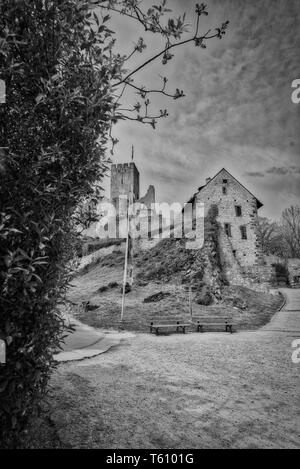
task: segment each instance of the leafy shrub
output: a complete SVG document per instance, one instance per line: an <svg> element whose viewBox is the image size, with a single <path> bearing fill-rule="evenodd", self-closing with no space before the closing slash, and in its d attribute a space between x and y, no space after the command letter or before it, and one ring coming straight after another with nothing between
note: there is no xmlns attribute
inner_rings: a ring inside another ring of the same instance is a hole
<svg viewBox="0 0 300 469"><path fill-rule="evenodd" d="M112 289L117 287L120 285L116 282L111 282L107 285L109 286L107 287Z"/></svg>
<svg viewBox="0 0 300 469"><path fill-rule="evenodd" d="M198 304L207 306L213 303L213 296L210 290L207 286L204 286L196 295L196 301Z"/></svg>
<svg viewBox="0 0 300 469"><path fill-rule="evenodd" d="M235 297L234 297L232 302L233 306L238 308L244 310L247 308L247 302L242 298L237 296Z"/></svg>
<svg viewBox="0 0 300 469"><path fill-rule="evenodd" d="M196 301L198 304L207 306L213 303L213 298L210 292L204 292L206 293L201 293L196 296Z"/></svg>
<svg viewBox="0 0 300 469"><path fill-rule="evenodd" d="M99 287L97 290L98 293L104 292L108 290L108 286L104 285L104 286Z"/></svg>
<svg viewBox="0 0 300 469"><path fill-rule="evenodd" d="M276 279L277 283L280 284L289 284L289 272L286 265L284 264L277 263L272 265L275 267Z"/></svg>
<svg viewBox="0 0 300 469"><path fill-rule="evenodd" d="M171 294L170 292L166 292L160 291L160 292L153 294L147 297L143 300L144 303L157 302L158 302L165 298L170 296Z"/></svg>
<svg viewBox="0 0 300 469"><path fill-rule="evenodd" d="M99 305L97 305L93 304L88 301L85 305L85 310L88 311L93 311L99 308Z"/></svg>
<svg viewBox="0 0 300 469"><path fill-rule="evenodd" d="M129 293L130 291L131 293L132 288L130 284L128 283L126 283L125 288L125 294ZM120 289L120 293L123 293L123 285Z"/></svg>
<svg viewBox="0 0 300 469"><path fill-rule="evenodd" d="M57 304L63 302L71 272L77 236L75 215L78 206L87 198L97 194L95 183L101 179L105 169L105 145L109 127L112 97L109 82L119 70L109 52L101 54L102 68L95 67L99 53L97 42L101 40L104 46L110 42L111 33L107 33L105 24L99 33L90 28L88 2L69 0L49 2L34 1L2 0L0 4L0 57L1 77L7 84L7 104L0 106L1 136L5 124L4 142L0 142L7 150L1 153L0 218L0 329L7 341L7 364L1 367L0 382L0 445L4 447L16 446L28 419L36 414L52 370L56 366L52 354L58 349L64 330L64 324Z"/></svg>

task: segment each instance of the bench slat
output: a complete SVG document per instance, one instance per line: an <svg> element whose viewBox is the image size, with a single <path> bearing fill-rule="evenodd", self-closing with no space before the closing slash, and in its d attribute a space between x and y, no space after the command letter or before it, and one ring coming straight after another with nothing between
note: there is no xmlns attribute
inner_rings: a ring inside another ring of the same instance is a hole
<svg viewBox="0 0 300 469"><path fill-rule="evenodd" d="M160 316L160 317L150 319L150 332L154 332L155 331L157 335L159 334L159 330L162 329L170 329L175 328L176 332L182 331L180 332L185 333L186 326L187 327L188 327L192 325L191 321L187 321L184 317L180 317Z"/></svg>
<svg viewBox="0 0 300 469"><path fill-rule="evenodd" d="M223 321L224 320L232 320L232 317L226 316L227 317L219 316L202 316L204 317L198 316L193 316L192 319L199 320L219 320Z"/></svg>
<svg viewBox="0 0 300 469"><path fill-rule="evenodd" d="M162 322L156 321L158 322L152 322L151 321L150 326L158 325L163 326L176 326L180 325L185 326L189 326L193 323L189 322L170 322L172 321L166 322Z"/></svg>
<svg viewBox="0 0 300 469"><path fill-rule="evenodd" d="M193 325L196 326L198 332L203 332L209 328L225 328L225 331L228 332L232 333L233 331L234 322L231 316L203 316L199 315L197 316L193 316L192 321Z"/></svg>

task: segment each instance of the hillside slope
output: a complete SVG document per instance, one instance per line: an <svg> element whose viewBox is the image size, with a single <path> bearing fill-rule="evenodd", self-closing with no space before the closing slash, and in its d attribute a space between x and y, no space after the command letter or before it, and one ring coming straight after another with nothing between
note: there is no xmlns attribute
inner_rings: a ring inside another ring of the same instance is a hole
<svg viewBox="0 0 300 469"><path fill-rule="evenodd" d="M134 282L132 291L126 294L124 321L120 322L122 294L121 289L123 275L124 253L117 251L104 257L84 273L73 279L69 294L69 300L73 303L72 313L83 322L96 327L110 329L115 329L121 326L128 330L147 331L150 318L162 315L177 315L190 319L188 285L193 284L192 301L193 314L218 315L230 314L234 316L239 329L253 329L267 323L282 301L280 297L261 292L255 292L247 288L226 285L222 277L222 273L217 264L217 254L210 247L203 251L186 250L182 240L163 240L149 251L136 253L134 257ZM200 303L211 303L210 305Z"/></svg>

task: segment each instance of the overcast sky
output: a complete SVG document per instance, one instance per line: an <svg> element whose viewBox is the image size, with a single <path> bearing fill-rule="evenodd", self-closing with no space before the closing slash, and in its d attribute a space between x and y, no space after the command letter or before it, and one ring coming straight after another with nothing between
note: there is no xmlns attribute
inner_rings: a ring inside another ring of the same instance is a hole
<svg viewBox="0 0 300 469"><path fill-rule="evenodd" d="M169 77L168 87L173 91L177 87L184 90L186 97L175 101L159 96L152 96L152 108L154 113L160 108L168 108L169 118L160 121L156 129L134 122L121 123L114 128L114 134L120 141L115 150L114 162L130 161L132 143L135 148L135 162L140 172L141 196L150 184L155 185L157 201L171 201L185 202L207 178L225 167L264 203L261 215L278 218L282 210L292 204L299 204L300 186L300 105L291 103L292 80L300 77L299 57L300 45L300 0L209 0L208 5L209 16L202 21L202 31L218 26L227 19L231 22L224 40L212 39L207 44L207 50L196 47L191 43L177 49L174 58L166 67L159 61L135 75L135 84L150 87L160 86L159 74ZM162 44L159 40L144 34L138 25L122 18L113 20L117 35L117 45L121 53L131 50L134 41L142 34L148 47L143 54L136 55L128 65L136 66L161 49ZM170 7L178 13L186 11L188 19L193 23L195 1L169 0ZM126 106L138 100L137 96L130 94L124 98Z"/></svg>

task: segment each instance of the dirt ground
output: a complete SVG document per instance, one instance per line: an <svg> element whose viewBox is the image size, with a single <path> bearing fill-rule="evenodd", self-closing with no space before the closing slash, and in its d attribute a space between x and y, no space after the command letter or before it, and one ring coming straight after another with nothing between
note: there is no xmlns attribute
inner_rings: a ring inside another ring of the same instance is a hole
<svg viewBox="0 0 300 469"><path fill-rule="evenodd" d="M51 382L50 415L52 434L55 428L56 444L53 440L43 446L71 448L225 448L300 448L300 431L299 366L291 362L291 342L295 336L279 333L258 331L233 334L215 333L158 336L140 333L123 341L121 345L98 357L80 362L60 365ZM35 446L39 446L41 431L39 427L39 434L35 439Z"/></svg>

